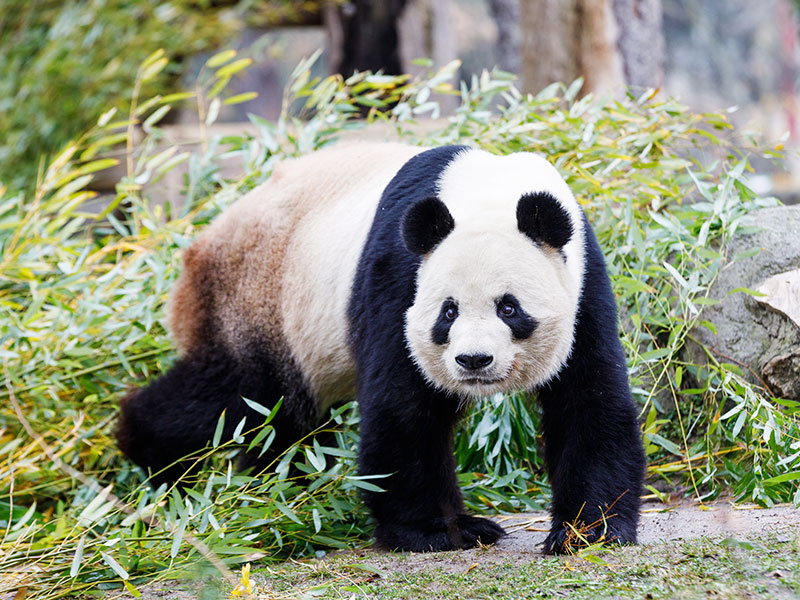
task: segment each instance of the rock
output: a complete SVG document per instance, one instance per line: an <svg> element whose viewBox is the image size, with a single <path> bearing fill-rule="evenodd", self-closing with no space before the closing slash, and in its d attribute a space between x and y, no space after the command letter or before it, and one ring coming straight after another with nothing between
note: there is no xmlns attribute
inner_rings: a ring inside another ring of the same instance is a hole
<svg viewBox="0 0 800 600"><path fill-rule="evenodd" d="M773 358L766 363L762 370L762 376L775 394L783 398L796 399L800 399L800 350Z"/></svg>
<svg viewBox="0 0 800 600"><path fill-rule="evenodd" d="M755 299L759 302L768 306L790 318L800 328L800 268L786 272L770 277L756 289L765 295Z"/></svg>
<svg viewBox="0 0 800 600"><path fill-rule="evenodd" d="M759 286L756 290L766 295L755 298L759 303L772 309L792 320L800 328L800 268L770 277ZM762 376L765 381L776 394L785 398L800 398L800 347L789 353L774 357L767 362L762 369Z"/></svg>
<svg viewBox="0 0 800 600"><path fill-rule="evenodd" d="M729 243L727 256L734 257L754 248L762 249L758 254L732 261L723 268L711 289L710 296L721 301L717 304L706 308L702 316L716 327L716 334L704 327L697 327L693 332L693 336L715 353L721 362L736 362L743 366L743 373L754 383L767 383L774 395L800 401L800 325L793 320L800 310L800 286L790 273L800 269L800 206L784 206L758 210L747 217L747 224L762 228L757 232L747 235L736 235ZM757 289L761 286L766 295L758 300L744 292L731 293L735 288ZM705 362L704 353L696 348L690 348L691 358L700 363Z"/></svg>

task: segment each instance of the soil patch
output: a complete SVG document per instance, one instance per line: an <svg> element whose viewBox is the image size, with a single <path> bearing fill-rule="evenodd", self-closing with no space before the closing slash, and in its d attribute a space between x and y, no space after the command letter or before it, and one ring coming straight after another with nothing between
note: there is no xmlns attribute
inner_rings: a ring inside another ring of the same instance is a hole
<svg viewBox="0 0 800 600"><path fill-rule="evenodd" d="M762 508L751 505L736 505L720 502L706 505L683 504L672 506L660 504L645 504L638 529L638 539L640 546L668 541L678 541L696 538L743 538L758 537L770 533L794 533L800 530L800 510L791 505L778 505L771 508ZM462 572L474 564L527 562L543 557L542 545L549 530L550 518L546 512L500 516L495 518L509 533L494 546L460 551L431 553L389 553L366 549L358 552L368 563L385 570L412 572L435 570L452 573Z"/></svg>
<svg viewBox="0 0 800 600"><path fill-rule="evenodd" d="M351 576L362 581L371 581L370 572L380 581L404 581L408 578L425 579L429 597L462 598L458 595L451 596L450 586L459 587L472 572L496 572L501 579L513 576L516 570L529 569L539 560L543 566L557 559L547 558L540 552L550 524L549 514L543 512L501 516L495 518L509 533L494 546L459 551L428 553L394 553L369 549L335 552L320 560L292 562L282 566L272 567L253 575L261 591L259 598L327 597L321 590L309 591L327 581L332 589L348 584ZM682 543L698 538L709 539L699 561L703 568L712 568L715 564L713 556L716 548L741 545L753 549L745 540L757 540L769 537L783 547L796 549L800 543L800 510L790 505L779 505L769 509L720 502L701 506L686 504L667 506L660 504L645 505L639 525L639 546L623 548L609 560L631 564L646 563L651 559L668 561L674 553L677 563L687 561ZM722 598L795 598L795 592L780 583L781 571L766 571L757 549L747 558L753 563L749 581L758 581L764 593L743 596L733 583L730 590L708 589ZM207 582L161 582L140 586L142 599L163 600L187 600L204 595L209 591ZM646 569L659 570L659 565L644 567L630 574L633 579L646 576ZM214 596L228 598L228 592L218 582ZM349 592L343 596L338 593L331 597L362 598L363 594L353 594ZM350 576L342 576L342 570L355 569ZM474 597L497 597L490 593ZM500 597L510 597L499 590Z"/></svg>

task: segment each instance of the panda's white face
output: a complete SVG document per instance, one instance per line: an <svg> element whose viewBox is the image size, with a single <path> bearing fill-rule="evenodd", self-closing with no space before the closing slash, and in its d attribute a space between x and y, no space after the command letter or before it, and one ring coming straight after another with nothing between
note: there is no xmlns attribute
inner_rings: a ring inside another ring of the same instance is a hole
<svg viewBox="0 0 800 600"><path fill-rule="evenodd" d="M411 356L427 379L438 388L463 396L481 396L532 388L545 382L557 372L568 358L572 343L575 314L575 301L562 255L556 249L536 247L523 233L461 230L456 229L423 262L418 273L415 301L406 314L406 336Z"/></svg>
<svg viewBox="0 0 800 600"><path fill-rule="evenodd" d="M427 380L437 388L462 396L477 396L535 388L556 375L567 360L571 350L584 269L583 226L581 209L568 187L555 168L541 157L526 153L498 156L470 148L456 157L443 173L438 184L438 196L413 204L404 217L402 230L407 249L423 257L417 275L415 300L406 313L405 333L410 355Z"/></svg>

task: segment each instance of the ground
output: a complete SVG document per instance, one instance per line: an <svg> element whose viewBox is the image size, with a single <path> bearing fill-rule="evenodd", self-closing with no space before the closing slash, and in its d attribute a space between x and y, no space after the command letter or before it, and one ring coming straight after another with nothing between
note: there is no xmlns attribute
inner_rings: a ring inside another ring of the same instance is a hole
<svg viewBox="0 0 800 600"><path fill-rule="evenodd" d="M748 598L781 599L800 598L800 509L785 505L767 509L719 503L706 505L646 506L640 523L640 546L590 551L570 557L543 557L539 545L544 539L549 520L545 513L497 517L510 534L495 546L462 551L421 554L386 553L368 549L337 553L319 559L295 561L267 568L253 566L252 581L259 586L256 598L318 598L453 599L548 598L592 599L613 598L679 599L684 598ZM181 600L199 597L227 597L230 592L214 582L183 584L164 582L141 587L142 599Z"/></svg>

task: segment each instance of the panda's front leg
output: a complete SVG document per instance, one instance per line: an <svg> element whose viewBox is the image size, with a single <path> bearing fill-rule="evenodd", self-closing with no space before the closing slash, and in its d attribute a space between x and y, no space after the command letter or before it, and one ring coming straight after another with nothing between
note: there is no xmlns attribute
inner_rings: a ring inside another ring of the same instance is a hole
<svg viewBox="0 0 800 600"><path fill-rule="evenodd" d="M539 394L544 410L543 416L545 452L552 490L552 526L544 548L545 553L559 553L600 541L605 541L624 544L636 542L644 464L644 459L635 409L628 393L626 381L606 372L606 378L594 377L588 373L583 373L583 380L577 383L568 376L554 382Z"/></svg>
<svg viewBox="0 0 800 600"><path fill-rule="evenodd" d="M630 392L625 355L618 336L616 308L600 250L593 236L587 241L588 255L585 283L571 355L563 369L537 392L543 408L543 423L546 461L552 489L552 526L544 548L545 553L565 552L589 542L608 541L624 544L636 542L645 467L645 460L636 408Z"/></svg>
<svg viewBox="0 0 800 600"><path fill-rule="evenodd" d="M377 545L386 549L416 551L442 551L493 543L504 535L504 529L492 521L466 514L456 476L452 445L453 428L456 421L457 401L430 389L420 381L415 385L397 385L398 377L388 376L360 377L358 397L361 415L360 471L362 475L388 475L372 481L386 491L381 492L365 491L365 500L376 522L375 536ZM405 373L413 380L420 379L416 373Z"/></svg>

